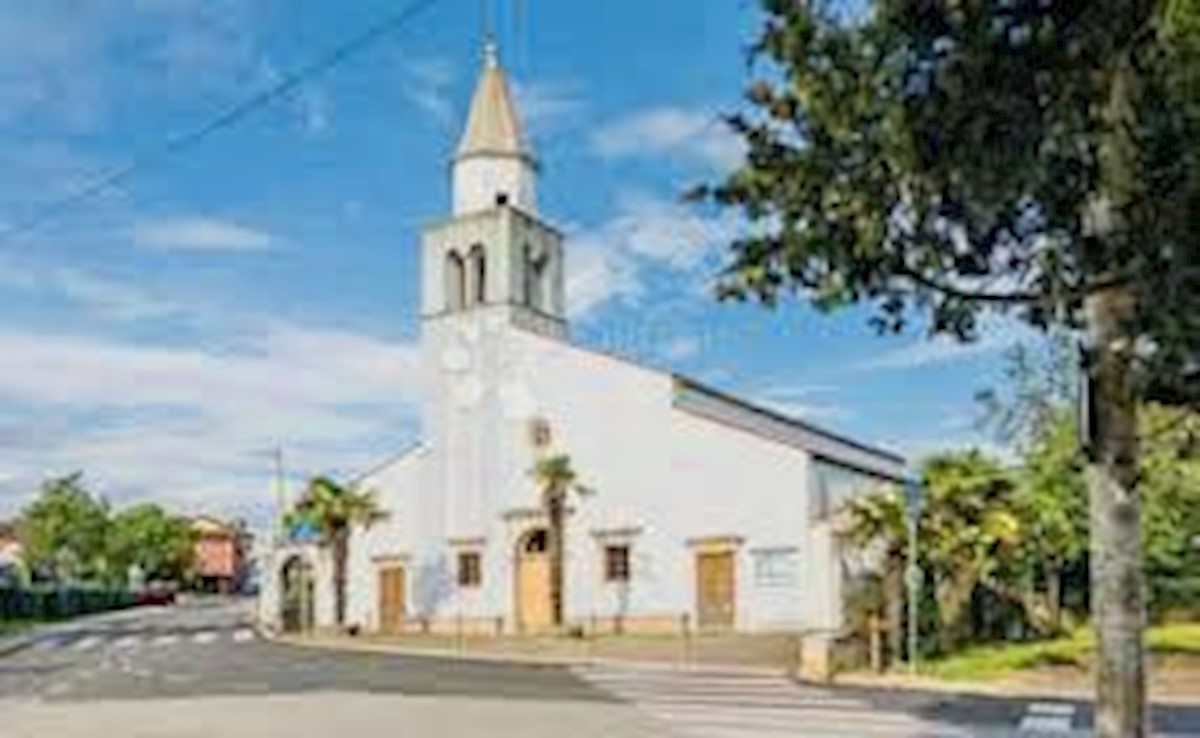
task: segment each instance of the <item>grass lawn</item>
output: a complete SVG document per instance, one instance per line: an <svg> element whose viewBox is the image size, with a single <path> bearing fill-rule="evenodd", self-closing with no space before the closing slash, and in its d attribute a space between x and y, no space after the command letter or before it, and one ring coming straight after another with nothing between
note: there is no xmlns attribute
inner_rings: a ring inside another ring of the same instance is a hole
<svg viewBox="0 0 1200 738"><path fill-rule="evenodd" d="M1094 635L1090 628L1081 628L1070 635L1058 639L1038 642L979 646L970 647L958 653L927 663L922 671L932 676L949 680L988 681L1022 671L1041 667L1068 666L1083 669L1089 665L1094 649ZM1162 656L1182 656L1200 658L1200 623L1155 626L1148 631L1146 639L1150 653Z"/></svg>
<svg viewBox="0 0 1200 738"><path fill-rule="evenodd" d="M41 621L24 619L22 620L0 620L0 637L14 635L22 631L33 627Z"/></svg>

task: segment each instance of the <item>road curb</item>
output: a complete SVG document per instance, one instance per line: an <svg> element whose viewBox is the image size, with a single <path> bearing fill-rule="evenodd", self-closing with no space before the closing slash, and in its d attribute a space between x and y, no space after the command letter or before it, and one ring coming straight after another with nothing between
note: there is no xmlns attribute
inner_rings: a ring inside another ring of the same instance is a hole
<svg viewBox="0 0 1200 738"><path fill-rule="evenodd" d="M784 669L623 659L581 656L539 656L505 653L477 653L443 649L416 648L360 641L298 638L284 635L259 627L258 632L264 639L277 644L317 650L383 654L448 661L515 665L535 667L614 667L647 671L752 677L783 678L815 686L873 690L1009 700L1058 700L1082 703L1093 702L1091 692L1067 690L1048 692L1044 690L1010 688L978 683L903 682L850 676L835 679L827 683L805 682ZM1168 707L1200 708L1200 700L1169 696L1153 698L1153 704Z"/></svg>
<svg viewBox="0 0 1200 738"><path fill-rule="evenodd" d="M613 667L649 671L753 677L795 678L786 669L640 660L582 656L540 656L524 654L467 652L454 650L410 647L368 642L317 640L284 636L260 628L259 633L264 639L277 644L309 649L384 654L417 658L480 663L496 663L535 667Z"/></svg>
<svg viewBox="0 0 1200 738"><path fill-rule="evenodd" d="M973 697L1012 700L1052 700L1081 703L1090 703L1094 701L1094 693L1088 690L1028 688L973 682L947 682L923 681L910 683L900 680L880 679L852 675L834 679L831 685L841 687L898 692L933 694L940 694L957 697ZM1173 707L1200 708L1200 699L1168 695L1151 697L1151 703L1158 706Z"/></svg>
<svg viewBox="0 0 1200 738"><path fill-rule="evenodd" d="M24 650L31 647L36 640L34 634L30 633L24 635L0 638L0 659Z"/></svg>

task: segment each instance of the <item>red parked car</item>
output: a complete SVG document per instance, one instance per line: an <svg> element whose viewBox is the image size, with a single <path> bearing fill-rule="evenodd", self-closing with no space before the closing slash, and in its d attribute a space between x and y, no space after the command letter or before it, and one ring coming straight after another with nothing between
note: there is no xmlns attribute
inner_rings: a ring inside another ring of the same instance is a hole
<svg viewBox="0 0 1200 738"><path fill-rule="evenodd" d="M166 606L175 604L176 598L176 594L175 589L167 586L156 586L152 585L143 589L136 593L135 598L135 602L137 606Z"/></svg>

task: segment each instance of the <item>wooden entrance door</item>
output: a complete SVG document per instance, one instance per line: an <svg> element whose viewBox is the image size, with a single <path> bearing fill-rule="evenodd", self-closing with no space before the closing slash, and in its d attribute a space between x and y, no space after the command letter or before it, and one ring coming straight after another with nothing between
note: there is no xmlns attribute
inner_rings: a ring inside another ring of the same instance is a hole
<svg viewBox="0 0 1200 738"><path fill-rule="evenodd" d="M698 626L703 629L731 629L735 624L735 596L736 588L734 552L730 551L723 552L701 552L697 554L696 562L697 588L697 610Z"/></svg>
<svg viewBox="0 0 1200 738"><path fill-rule="evenodd" d="M524 536L518 545L515 584L515 605L517 626L522 633L536 633L551 630L553 623L551 596L551 570L546 531L539 529Z"/></svg>
<svg viewBox="0 0 1200 738"><path fill-rule="evenodd" d="M405 612L405 586L406 580L404 567L395 566L379 570L379 628L382 633L396 633L402 630Z"/></svg>

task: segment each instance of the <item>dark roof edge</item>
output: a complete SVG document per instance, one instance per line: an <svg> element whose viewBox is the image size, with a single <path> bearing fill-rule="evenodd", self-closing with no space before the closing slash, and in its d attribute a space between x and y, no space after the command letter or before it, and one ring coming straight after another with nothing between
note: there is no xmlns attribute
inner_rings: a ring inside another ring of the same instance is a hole
<svg viewBox="0 0 1200 738"><path fill-rule="evenodd" d="M899 454L864 443L748 401L704 384L685 376L674 374L678 397L678 389L689 390L737 407L741 410L767 418L773 421L782 423L805 432L823 437L828 440L851 447L861 452L876 456L885 461L903 466L907 464L907 460Z"/></svg>
<svg viewBox="0 0 1200 738"><path fill-rule="evenodd" d="M674 386L676 407L680 407L678 401L682 390L689 390L738 409L822 438L872 456L888 465L907 466L907 459L899 454L863 443L758 405L711 387L689 377L613 352L575 343L564 337L549 336L516 326L531 336L556 343L567 348L594 356L599 356L644 372L649 372L671 379ZM846 466L862 467L850 461L831 458L829 454L810 450L815 455ZM771 438L757 429L743 428L761 437Z"/></svg>

